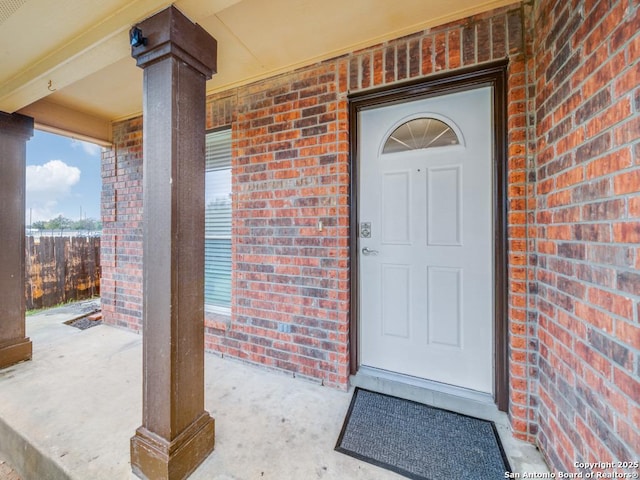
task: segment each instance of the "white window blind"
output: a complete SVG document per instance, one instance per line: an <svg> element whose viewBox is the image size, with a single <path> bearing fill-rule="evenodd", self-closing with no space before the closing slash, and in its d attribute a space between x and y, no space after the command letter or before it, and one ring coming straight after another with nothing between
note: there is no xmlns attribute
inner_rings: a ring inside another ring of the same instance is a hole
<svg viewBox="0 0 640 480"><path fill-rule="evenodd" d="M206 176L205 199L205 308L215 311L228 312L231 304L231 226L232 214L231 191L231 130L224 130L206 134Z"/></svg>

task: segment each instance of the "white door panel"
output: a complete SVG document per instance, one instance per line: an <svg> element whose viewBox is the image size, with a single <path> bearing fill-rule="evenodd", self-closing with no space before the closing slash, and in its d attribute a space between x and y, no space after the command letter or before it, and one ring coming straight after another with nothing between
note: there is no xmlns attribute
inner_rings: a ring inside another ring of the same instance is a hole
<svg viewBox="0 0 640 480"><path fill-rule="evenodd" d="M493 288L492 149L491 88L478 89L360 112L360 201L359 222L371 222L371 238L359 238L360 264L360 353L362 365L378 368L489 393L493 392ZM460 144L382 154L384 142L395 128L407 121L419 117L436 118L451 126L458 136Z"/></svg>

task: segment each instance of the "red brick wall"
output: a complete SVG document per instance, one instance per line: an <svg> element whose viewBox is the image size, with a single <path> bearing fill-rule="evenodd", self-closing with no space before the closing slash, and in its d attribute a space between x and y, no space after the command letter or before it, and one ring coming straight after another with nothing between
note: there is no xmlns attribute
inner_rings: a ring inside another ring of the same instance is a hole
<svg viewBox="0 0 640 480"><path fill-rule="evenodd" d="M233 118L235 223L234 228L234 303L231 323L208 321L208 347L224 353L316 378L333 385L345 386L348 373L347 335L348 323L348 158L347 91L354 92L510 56L509 84L510 140L509 178L510 184L510 293L512 413L516 430L527 439L536 432L530 407L535 386L527 382L527 359L535 364L535 346L527 326L527 306L529 266L526 251L528 194L532 191L527 178L525 109L528 94L523 51L522 15L519 8L500 10L367 49L342 58L235 90L236 108ZM210 98L209 108L229 113L229 96ZM222 124L211 113L209 129ZM323 233L316 230L318 219L324 223Z"/></svg>
<svg viewBox="0 0 640 480"><path fill-rule="evenodd" d="M235 90L232 96L214 96L208 100L208 129L222 124L216 112L230 112L234 153L233 164L233 300L231 320L226 322L219 318L207 318L207 347L225 354L319 380L334 386L345 386L348 374L348 238L346 118L337 111L346 108L345 100L338 97L341 82L343 98L346 87L344 68L341 81L337 62L327 62L317 66Z"/></svg>
<svg viewBox="0 0 640 480"><path fill-rule="evenodd" d="M207 101L207 128L231 125L233 145L233 303L230 317L208 315L206 321L206 347L211 350L344 388L348 383L349 271L349 192L348 93L393 84L508 57L509 156L508 160L509 244L510 413L517 436L531 441L537 434L535 416L537 379L533 276L530 237L534 193L527 161L529 142L534 133L526 122L531 87L525 59L523 17L529 17L520 6L502 9L395 40L296 71L209 97ZM140 271L139 177L141 165L140 120L134 120L114 126L115 149L105 156L105 205L105 233L110 263L108 283L103 282L103 290L127 295L127 306L119 296L103 297L111 310L106 320L139 329ZM130 183L127 169L136 177ZM114 163L121 164L116 175Z"/></svg>
<svg viewBox="0 0 640 480"><path fill-rule="evenodd" d="M640 12L637 0L550 0L539 2L536 13L535 59L537 70L536 97L537 141L538 296L540 369L539 442L552 467L565 471L575 471L574 462L630 461L640 459L640 330L639 326L640 306L640 142L640 62Z"/></svg>
<svg viewBox="0 0 640 480"><path fill-rule="evenodd" d="M101 211L103 226L101 249L102 278L101 283L101 294L103 318L106 323L140 331L142 327L142 119L139 118L114 124L113 129L114 144L111 150L103 149L102 160L102 182Z"/></svg>

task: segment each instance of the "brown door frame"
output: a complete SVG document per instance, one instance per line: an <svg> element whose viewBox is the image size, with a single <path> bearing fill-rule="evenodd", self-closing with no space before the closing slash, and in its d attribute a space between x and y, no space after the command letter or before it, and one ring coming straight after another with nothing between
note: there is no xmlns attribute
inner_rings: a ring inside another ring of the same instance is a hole
<svg viewBox="0 0 640 480"><path fill-rule="evenodd" d="M351 261L350 330L350 374L355 374L359 366L359 290L358 223L359 174L360 164L358 145L359 113L364 110L486 86L491 86L493 90L494 139L493 177L494 241L495 296L494 341L494 388L496 404L501 411L507 411L509 404L507 286L507 195L506 191L507 183L507 59L481 66L438 75L401 84L349 95L350 167L350 257Z"/></svg>

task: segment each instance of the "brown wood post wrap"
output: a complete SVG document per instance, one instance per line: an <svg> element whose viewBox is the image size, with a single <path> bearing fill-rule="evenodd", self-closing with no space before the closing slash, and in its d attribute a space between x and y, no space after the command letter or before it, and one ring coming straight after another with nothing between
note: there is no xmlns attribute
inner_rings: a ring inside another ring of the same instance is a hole
<svg viewBox="0 0 640 480"><path fill-rule="evenodd" d="M26 335L25 324L25 202L26 142L33 134L33 119L19 114L7 114L0 111L0 369L32 358L32 343Z"/></svg>
<svg viewBox="0 0 640 480"><path fill-rule="evenodd" d="M143 423L131 441L131 462L134 473L143 479L181 479L187 477L214 448L214 421L204 409L204 266L205 82L216 70L216 41L201 27L192 23L173 6L137 24L146 40L144 44L132 47L132 55L144 70L143 129L144 180L143 247Z"/></svg>

